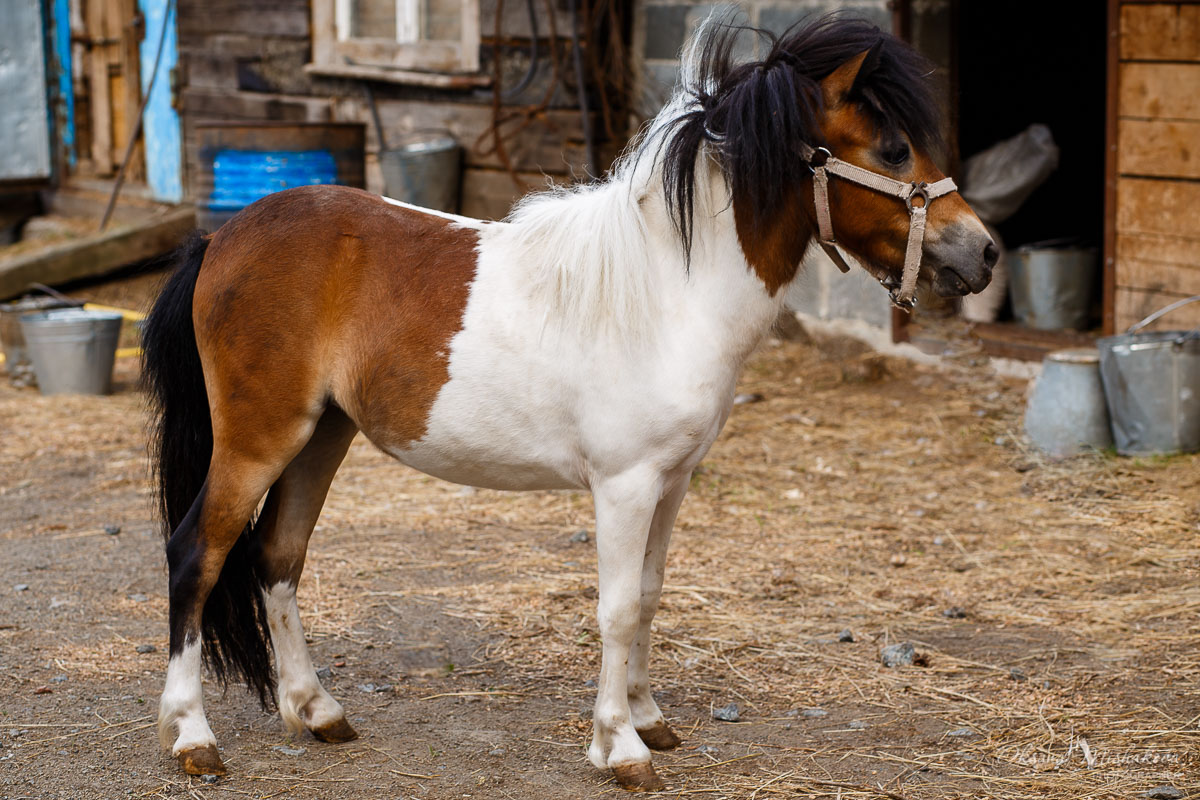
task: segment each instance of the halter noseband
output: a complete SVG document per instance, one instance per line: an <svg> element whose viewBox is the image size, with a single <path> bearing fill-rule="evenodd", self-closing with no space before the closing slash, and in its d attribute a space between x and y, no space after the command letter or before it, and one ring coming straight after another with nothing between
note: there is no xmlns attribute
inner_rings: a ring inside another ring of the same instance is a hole
<svg viewBox="0 0 1200 800"><path fill-rule="evenodd" d="M919 273L928 205L932 200L957 190L956 184L949 176L931 184L923 182L906 183L837 159L824 147L814 148L801 142L800 154L813 173L814 199L819 231L819 244L843 273L848 272L849 267L837 248L831 220L828 193L829 173L835 175L881 193L899 198L905 202L910 218L909 232L901 281L898 286L891 276L880 281L888 289L892 304L907 311L915 307L914 291ZM922 199L920 205L913 205L914 198Z"/></svg>

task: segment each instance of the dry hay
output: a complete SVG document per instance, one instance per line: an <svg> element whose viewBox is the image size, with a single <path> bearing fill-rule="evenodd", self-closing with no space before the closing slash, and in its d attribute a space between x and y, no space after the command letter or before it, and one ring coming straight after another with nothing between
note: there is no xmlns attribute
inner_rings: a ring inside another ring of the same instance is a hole
<svg viewBox="0 0 1200 800"><path fill-rule="evenodd" d="M652 674L687 748L655 757L674 794L705 797L1080 798L1128 797L1162 783L1194 787L1199 772L1200 559L1196 457L1127 460L1101 454L1052 463L1023 448L1018 432L1024 387L960 361L937 371L854 351L830 359L810 343L773 343L756 355L739 390L765 399L736 407L725 432L695 476L676 529L656 634ZM590 701L600 650L594 615L595 557L591 546L565 544L575 530L593 530L589 497L576 491L513 494L453 487L399 466L359 439L334 485L311 549L300 600L311 639L386 645L398 624L388 610L392 601L426 602L479 631L484 645L455 673L464 677L462 694L500 703L534 695ZM58 659L75 671L138 672L128 650L102 642L64 647ZM128 426L135 399L99 411L85 400L72 400L91 447L105 448L104 427ZM707 707L737 701L751 725L778 732L749 742L731 726L677 710ZM70 447L71 431L8 436L0 444L0 458L16 465L35 448ZM536 728L547 742L578 749L590 723L582 716L567 713ZM913 641L925 665L891 670L879 666L879 647L898 641ZM145 482L145 470L114 446L112 472L98 481ZM807 706L830 710L826 720L795 716ZM160 597L129 614L161 614ZM430 702L417 682L395 688ZM855 632L853 644L833 641L844 627ZM965 620L942 616L952 606L964 610ZM93 535L88 527L47 535ZM350 749L346 759L370 756L370 750ZM475 688L480 675L503 679Z"/></svg>
<svg viewBox="0 0 1200 800"><path fill-rule="evenodd" d="M692 749L655 757L675 793L748 797L1123 797L1161 783L1188 784L1198 774L1200 645L1195 457L1127 461L1100 453L1053 464L1022 448L1018 427L1024 387L966 366L934 371L866 354L830 361L809 345L776 344L757 355L740 389L766 399L736 408L725 433L695 476L677 526L656 637L653 677L674 701L707 707L717 698L738 700L746 717L791 727L796 708L852 706L873 734L829 726L822 745L805 748L739 743L738 765ZM321 523L302 600L313 635L366 640L388 633L361 626L388 599L369 589L373 572L418 576L434 570L469 570L470 578L402 590L496 635L477 663L502 665L509 682L497 691L556 695L597 673L600 649L593 613L595 563L591 547L565 551L557 545L592 522L589 499L582 493L511 494L455 487L403 470L360 441L339 476ZM879 666L878 648L901 639L913 641L928 666L888 670ZM418 530L444 538L444 560L423 562L391 531ZM846 778L846 761L894 777L886 787ZM936 747L912 747L909 732L972 730L970 737L941 736ZM558 723L555 739L579 743L589 724L581 719ZM708 719L675 719L685 731L708 724L705 741L719 743ZM854 644L831 643L842 627L854 630ZM949 607L963 608L966 621L943 617Z"/></svg>

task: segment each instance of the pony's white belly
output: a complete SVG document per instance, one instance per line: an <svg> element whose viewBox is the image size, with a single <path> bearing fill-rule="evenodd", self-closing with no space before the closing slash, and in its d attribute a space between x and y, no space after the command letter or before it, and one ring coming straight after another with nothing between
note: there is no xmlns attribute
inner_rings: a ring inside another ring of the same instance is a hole
<svg viewBox="0 0 1200 800"><path fill-rule="evenodd" d="M716 437L727 415L732 392L732 380L701 396L680 377L660 373L655 381L614 377L631 365L595 364L593 359L556 353L533 359L517 357L493 336L476 336L464 330L452 344L451 379L443 386L429 416L425 436L403 449L389 448L389 453L408 465L444 480L481 487L511 490L590 488L592 481L636 467L650 467L664 474L694 467Z"/></svg>

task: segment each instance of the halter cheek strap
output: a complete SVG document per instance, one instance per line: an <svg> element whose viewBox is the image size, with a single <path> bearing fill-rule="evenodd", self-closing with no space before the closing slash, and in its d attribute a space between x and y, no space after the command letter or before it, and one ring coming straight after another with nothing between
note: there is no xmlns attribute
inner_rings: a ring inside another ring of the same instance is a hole
<svg viewBox="0 0 1200 800"><path fill-rule="evenodd" d="M947 177L931 184L920 182L906 183L837 159L824 147L815 148L802 143L800 147L801 156L813 171L814 199L821 246L842 272L849 272L849 266L837 248L833 229L828 196L829 175L832 174L878 192L904 200L910 217L910 223L903 270L899 287L891 277L880 282L889 290L891 301L899 307L909 311L915 306L914 293L919 274L928 205L932 200L955 191L957 187L952 179ZM920 205L913 205L914 197L921 200Z"/></svg>

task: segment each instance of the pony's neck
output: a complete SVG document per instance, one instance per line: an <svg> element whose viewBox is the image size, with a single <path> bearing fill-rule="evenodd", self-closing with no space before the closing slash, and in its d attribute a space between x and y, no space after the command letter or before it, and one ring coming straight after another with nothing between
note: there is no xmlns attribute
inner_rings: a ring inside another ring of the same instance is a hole
<svg viewBox="0 0 1200 800"><path fill-rule="evenodd" d="M650 260L670 286L674 285L686 302L689 315L702 322L716 357L739 366L769 330L782 308L789 285L793 282L814 233L811 223L800 210L798 195L793 206L771 216L761 232L755 233L735 199L731 197L718 167L704 157L696 172L695 213L690 265L686 264L676 231L667 216L659 181L646 185L655 202L642 204L651 240L658 242Z"/></svg>

